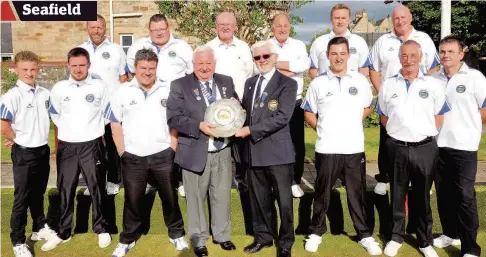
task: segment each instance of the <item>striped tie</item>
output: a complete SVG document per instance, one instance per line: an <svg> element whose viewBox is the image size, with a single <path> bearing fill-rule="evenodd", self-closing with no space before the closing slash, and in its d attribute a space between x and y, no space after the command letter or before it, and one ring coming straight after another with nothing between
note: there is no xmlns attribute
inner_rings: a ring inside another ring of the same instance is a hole
<svg viewBox="0 0 486 257"><path fill-rule="evenodd" d="M209 82L206 82L202 88L202 92L205 97L208 101L209 104L214 103L212 102L216 101L216 96L214 95L213 94L212 90L209 84Z"/></svg>

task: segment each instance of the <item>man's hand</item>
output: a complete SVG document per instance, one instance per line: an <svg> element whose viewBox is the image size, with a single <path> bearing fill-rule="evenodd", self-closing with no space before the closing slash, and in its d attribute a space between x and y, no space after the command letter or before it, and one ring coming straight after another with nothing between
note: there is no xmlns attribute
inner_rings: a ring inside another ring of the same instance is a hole
<svg viewBox="0 0 486 257"><path fill-rule="evenodd" d="M237 99L233 97L231 97L230 100L233 100L239 103L240 105L241 102Z"/></svg>
<svg viewBox="0 0 486 257"><path fill-rule="evenodd" d="M11 148L13 146L14 142L7 139L5 139L4 142L4 146L8 148Z"/></svg>
<svg viewBox="0 0 486 257"><path fill-rule="evenodd" d="M201 131L205 134L209 136L213 136L214 137L212 129L216 127L216 126L210 123L203 121L204 122L200 122L200 126L199 127L200 131Z"/></svg>
<svg viewBox="0 0 486 257"><path fill-rule="evenodd" d="M235 133L235 137L239 137L244 138L250 135L251 134L250 130L248 126L245 126Z"/></svg>

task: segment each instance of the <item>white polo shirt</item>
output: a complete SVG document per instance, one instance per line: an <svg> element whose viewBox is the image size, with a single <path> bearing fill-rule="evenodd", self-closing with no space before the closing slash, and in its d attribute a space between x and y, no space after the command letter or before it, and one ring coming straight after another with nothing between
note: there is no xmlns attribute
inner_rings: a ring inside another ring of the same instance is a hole
<svg viewBox="0 0 486 257"><path fill-rule="evenodd" d="M403 42L396 35L394 32L390 32L390 33L383 35L376 41L371 50L368 59L369 67L370 69L381 73L381 82L399 73L401 66L399 55L399 49ZM420 44L423 54L423 56L420 64L420 68L423 73L427 73L427 71L438 66L440 63L439 57L435 46L429 35L423 32L413 29L407 40L413 40Z"/></svg>
<svg viewBox="0 0 486 257"><path fill-rule="evenodd" d="M254 75L254 65L251 51L247 43L234 36L231 45L226 45L217 37L205 44L214 50L216 61L216 66L215 73L226 75L232 77L235 86L235 90L239 98L242 99L246 80Z"/></svg>
<svg viewBox="0 0 486 257"><path fill-rule="evenodd" d="M435 122L435 115L442 115L451 109L446 101L444 86L438 79L419 72L418 76L414 81L410 82L401 75L400 73L384 81L379 93L377 112L381 115L387 116L388 120L386 126L386 131L392 138L406 142L418 142L430 137L436 136L438 133Z"/></svg>
<svg viewBox="0 0 486 257"><path fill-rule="evenodd" d="M275 38L271 38L270 40L274 45L278 55L278 61L289 61L289 70L297 74L291 77L296 81L298 85L297 94L297 100L302 99L303 86L304 82L303 77L305 71L309 69L310 65L310 60L307 53L306 46L302 41L294 39L289 37L281 46Z"/></svg>
<svg viewBox="0 0 486 257"><path fill-rule="evenodd" d="M71 76L66 80L60 81L53 86L51 93L49 110L52 120L58 128L58 138L63 141L75 143L91 141L104 135L105 122L104 115L104 111L106 107L108 95L108 90L106 84L102 80L93 78L89 73L87 77L84 81L75 81Z"/></svg>
<svg viewBox="0 0 486 257"><path fill-rule="evenodd" d="M439 147L447 147L460 150L469 151L477 151L481 139L482 123L480 112L481 108L486 108L486 79L482 73L477 70L470 68L463 62L461 69L449 79L443 69L433 74L433 76L441 80L446 91L446 97L451 106L451 110L444 115L444 123L440 130L437 143Z"/></svg>
<svg viewBox="0 0 486 257"><path fill-rule="evenodd" d="M364 136L362 120L364 109L370 107L373 97L370 84L366 78L358 72L354 71L348 71L346 75L338 77L329 70L314 79L311 83L307 91L305 99L301 106L306 112L310 112L318 115L317 128L317 140L315 146L315 152L325 154L352 154L364 152Z"/></svg>
<svg viewBox="0 0 486 257"><path fill-rule="evenodd" d="M193 72L193 65L192 61L193 55L193 51L190 45L183 40L176 38L171 34L167 43L160 49L155 43L151 41L150 37L145 37L138 40L130 47L127 53L127 66L130 72L134 73L135 56L137 51L143 49L151 49L158 55L157 76L158 79L169 83L172 81L182 77Z"/></svg>
<svg viewBox="0 0 486 257"><path fill-rule="evenodd" d="M126 62L126 56L122 47L106 38L98 47L89 39L77 47L81 47L87 50L89 54L91 63L89 71L93 76L97 76L103 80L108 87L109 95L110 97L119 88L120 84L119 77L125 74Z"/></svg>
<svg viewBox="0 0 486 257"><path fill-rule="evenodd" d="M49 106L49 90L46 89L37 85L34 88L26 84L19 79L15 85L8 92L3 95L0 109L1 119L10 120L11 122L11 126L15 134L14 142L24 147L39 147L47 144L48 140L50 123L48 110Z"/></svg>
<svg viewBox="0 0 486 257"><path fill-rule="evenodd" d="M170 90L170 84L166 82L157 81L151 89L147 92L140 86L135 76L132 80L123 84L119 91L117 91L108 105L105 112L105 118L115 122L122 122L124 141L125 147L125 151L141 157L151 155L162 151L170 147L171 137L167 123L166 112L167 101Z"/></svg>
<svg viewBox="0 0 486 257"><path fill-rule="evenodd" d="M359 68L368 66L367 60L369 53L369 49L365 40L361 37L355 34L353 34L347 30L344 36L348 40L350 53L351 54L347 64L348 71L359 71ZM337 37L333 30L328 34L326 34L319 37L314 41L311 47L309 55L311 62L310 68L314 68L318 69L318 74L324 73L329 70L330 63L327 57L327 50L328 44L330 40Z"/></svg>

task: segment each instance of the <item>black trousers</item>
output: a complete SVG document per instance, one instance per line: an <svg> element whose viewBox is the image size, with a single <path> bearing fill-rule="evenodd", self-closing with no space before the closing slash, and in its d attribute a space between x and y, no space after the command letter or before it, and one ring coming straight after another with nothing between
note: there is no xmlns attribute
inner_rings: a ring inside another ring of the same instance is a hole
<svg viewBox="0 0 486 257"><path fill-rule="evenodd" d="M126 152L122 156L122 170L125 192L125 197L123 217L123 231L120 235L120 243L129 244L138 239L142 234L142 220L141 216L142 204L145 194L145 190L148 182L157 189L163 208L163 217L168 230L169 237L175 239L184 236L184 225L180 209L178 203L175 180L174 178L173 163L175 153L170 147L162 152L151 155L142 157Z"/></svg>
<svg viewBox="0 0 486 257"><path fill-rule="evenodd" d="M93 214L92 221L93 231L98 234L106 232L107 224L102 212L103 204L106 198L105 179L106 181L105 158L105 149L101 138L89 141L77 143L65 142L60 140L58 144L57 160L56 161L58 170L57 187L59 191L60 199L60 216L58 237L65 240L71 236L74 210L74 201L79 180L79 174L82 173L91 196L93 207L92 206Z"/></svg>
<svg viewBox="0 0 486 257"><path fill-rule="evenodd" d="M252 216L251 211L249 190L248 179L248 164L235 162L235 172L234 176L236 185L239 193L243 214L244 221L245 227L245 233L248 235L253 235L253 231Z"/></svg>
<svg viewBox="0 0 486 257"><path fill-rule="evenodd" d="M379 174L375 175L375 179L379 182L384 183L389 183L388 174L392 169L393 168L390 164L389 154L388 152L387 143L386 143L389 136L384 126L380 123L379 125L380 129L379 146L378 157L378 164Z"/></svg>
<svg viewBox="0 0 486 257"><path fill-rule="evenodd" d="M117 184L121 183L121 165L120 158L113 139L112 132L110 124L105 126L105 133L104 138L106 146L107 172L107 181Z"/></svg>
<svg viewBox="0 0 486 257"><path fill-rule="evenodd" d="M476 193L474 188L477 170L477 151L465 151L448 148L439 148L439 168L436 177L436 183L439 215L443 231L446 236L453 238L459 238L461 241L461 254L471 254L477 256L481 256L481 249L477 242L477 233L479 226L479 221L477 207Z"/></svg>
<svg viewBox="0 0 486 257"><path fill-rule="evenodd" d="M393 165L393 170L389 173L391 192L392 220L392 240L401 243L404 241L405 233L405 199L408 192L410 181L412 186L411 194L409 196L411 207L415 213L417 225L416 232L419 247L423 248L431 245L433 239L432 234L432 212L430 206L430 191L432 184L438 156L438 148L435 139L429 139L417 146L406 145L390 137L387 141L387 145L389 152L390 163Z"/></svg>
<svg viewBox="0 0 486 257"><path fill-rule="evenodd" d="M365 196L366 184L366 162L364 153L350 154L324 154L316 153L316 166L317 176L315 184L315 195L313 213L310 229L311 234L315 234L321 236L327 231L326 222L326 215L329 208L331 196L331 192L336 181L340 177L346 185L348 207L353 224L358 236L358 240L371 236L371 230L367 225L367 217Z"/></svg>
<svg viewBox="0 0 486 257"><path fill-rule="evenodd" d="M293 163L291 164L277 165L265 167L251 167L248 173L251 209L253 221L254 236L256 241L265 244L274 241L278 245L278 249L290 249L295 241L293 221L293 199L291 189L293 178ZM276 199L279 207L280 221L281 221L280 228L277 233L277 221L278 219L274 201Z"/></svg>
<svg viewBox="0 0 486 257"><path fill-rule="evenodd" d="M27 224L27 209L29 208L33 220L32 231L39 231L46 223L46 219L44 213L44 195L47 186L50 169L49 161L50 155L50 150L48 145L32 148L28 148L15 144L12 146L11 156L13 167L14 189L14 199L10 223L11 230L10 235L11 241L13 245L25 243L26 239L25 232L25 228Z"/></svg>
<svg viewBox="0 0 486 257"><path fill-rule="evenodd" d="M304 110L300 106L303 100L299 99L296 103L293 114L289 123L291 137L294 147L295 152L294 175L294 184L300 185L301 179L304 171L305 149L304 130L305 132L304 123Z"/></svg>

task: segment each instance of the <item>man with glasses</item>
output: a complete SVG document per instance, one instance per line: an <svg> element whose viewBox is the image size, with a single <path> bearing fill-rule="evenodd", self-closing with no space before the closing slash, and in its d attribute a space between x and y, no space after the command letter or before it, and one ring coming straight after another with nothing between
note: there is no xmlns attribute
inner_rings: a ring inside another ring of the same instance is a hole
<svg viewBox="0 0 486 257"><path fill-rule="evenodd" d="M130 73L134 73L135 69L134 68L135 55L138 50L145 49L151 49L158 55L159 61L157 67L157 79L168 83L193 72L192 55L192 48L184 40L176 38L172 35L169 29L169 24L167 19L164 15L156 14L149 19L149 37L142 38L134 42L127 52L127 68Z"/></svg>
<svg viewBox="0 0 486 257"><path fill-rule="evenodd" d="M246 81L242 104L247 113L245 126L235 133L235 137L243 138L239 159L249 165L248 176L251 208L253 221L254 241L243 249L247 253L255 253L267 247L277 244L277 256L282 257L291 256L291 249L295 240L293 221L293 202L291 188L293 177L293 170L295 159L295 153L290 134L289 122L294 111L297 88L297 82L277 71L275 67L278 57L275 47L270 41L259 41L252 46L253 57L260 73ZM277 217L274 199L276 199L279 206L281 225L277 231Z"/></svg>

